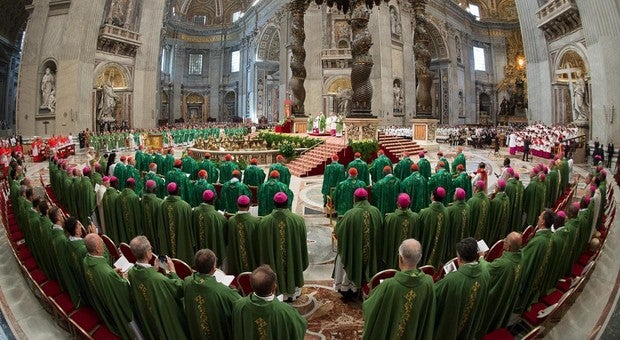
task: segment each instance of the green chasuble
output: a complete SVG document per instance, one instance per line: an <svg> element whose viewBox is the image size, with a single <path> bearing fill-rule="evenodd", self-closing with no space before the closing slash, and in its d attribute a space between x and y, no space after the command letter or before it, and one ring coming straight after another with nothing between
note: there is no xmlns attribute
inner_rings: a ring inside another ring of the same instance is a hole
<svg viewBox="0 0 620 340"><path fill-rule="evenodd" d="M109 329L124 339L133 339L133 333L129 325L133 318L132 315L131 304L128 281L121 277L109 264L105 257L101 256L94 256L86 255L83 260L83 269L87 285L90 298L97 313L103 320Z"/></svg>
<svg viewBox="0 0 620 340"><path fill-rule="evenodd" d="M363 181L356 178L350 177L339 183L335 188L333 199L335 209L340 217L343 215L353 207L353 198L355 190L359 188L366 188L366 183Z"/></svg>
<svg viewBox="0 0 620 340"><path fill-rule="evenodd" d="M376 183L384 177L383 170L385 166L389 166L391 170L393 169L392 162L387 156L383 155L379 155L373 162L369 169L371 177L373 183Z"/></svg>
<svg viewBox="0 0 620 340"><path fill-rule="evenodd" d="M460 164L462 164L464 169L467 169L466 165L466 161L464 156L463 153L459 153L455 158L452 163L452 173L456 173L457 171L457 166Z"/></svg>
<svg viewBox="0 0 620 340"><path fill-rule="evenodd" d="M401 192L401 182L397 177L389 173L388 175L375 184L372 188L372 202L380 211L382 215L393 212L396 208L398 196Z"/></svg>
<svg viewBox="0 0 620 340"><path fill-rule="evenodd" d="M50 254L55 260L55 265L57 272L59 281L64 291L68 292L75 308L79 306L81 302L79 288L69 263L68 252L68 240L63 230L56 228L52 230L52 249L51 247L52 253Z"/></svg>
<svg viewBox="0 0 620 340"><path fill-rule="evenodd" d="M354 168L358 171L358 173L357 178L365 183L370 183L370 178L369 173L368 166L366 162L358 158L356 158L348 164L347 168L346 169L348 174L349 169Z"/></svg>
<svg viewBox="0 0 620 340"><path fill-rule="evenodd" d="M185 278L183 285L185 314L187 321L191 339L202 339L225 340L231 339L232 335L232 313L234 302L242 298L236 291L216 281L215 277L207 274L202 274L197 272Z"/></svg>
<svg viewBox="0 0 620 340"><path fill-rule="evenodd" d="M559 196L560 190L560 176L557 167L549 170L546 178L546 182L548 186L546 203L546 207L553 207L556 201Z"/></svg>
<svg viewBox="0 0 620 340"><path fill-rule="evenodd" d="M450 225L450 221L446 212L445 208L441 202L432 202L428 208L422 209L419 214L420 234L420 242L422 245L422 251L423 255L420 263L425 265L429 264L438 269L440 264L444 263L444 258L447 251L447 234L446 230Z"/></svg>
<svg viewBox="0 0 620 340"><path fill-rule="evenodd" d="M153 157L154 160L153 161L157 166L157 173L162 175L166 173L165 171L164 173L165 168L164 161L165 163L165 159L163 155L159 153L155 153Z"/></svg>
<svg viewBox="0 0 620 340"><path fill-rule="evenodd" d="M139 198L133 190L129 188L125 188L116 199L115 202L117 206L116 210L118 214L117 219L119 230L119 234L120 242L129 243L133 237L144 234L143 227L143 214Z"/></svg>
<svg viewBox="0 0 620 340"><path fill-rule="evenodd" d="M273 270L277 275L277 288L279 293L291 295L295 293L296 288L303 287L304 283L303 271L307 268L309 264L307 246L307 234L305 222L303 218L287 209L281 209L275 208L272 213L262 218L258 225L257 232L258 236L259 258L261 264L269 264Z"/></svg>
<svg viewBox="0 0 620 340"><path fill-rule="evenodd" d="M83 302L92 306L94 302L90 297L85 279L82 262L87 253L86 247L83 238L78 238L70 237L67 246L67 262L74 281Z"/></svg>
<svg viewBox="0 0 620 340"><path fill-rule="evenodd" d="M432 277L416 269L405 271L398 271L394 277L384 281L372 291L367 300L363 302L364 328L363 339L371 340L384 339L400 339L419 340L432 339L434 328L436 308L436 303Z"/></svg>
<svg viewBox="0 0 620 340"><path fill-rule="evenodd" d="M140 201L142 212L143 229L144 235L148 238L152 245L154 249L160 249L159 231L157 222L163 200L159 198L154 194L145 193Z"/></svg>
<svg viewBox="0 0 620 340"><path fill-rule="evenodd" d="M112 187L108 187L102 198L102 203L104 214L104 218L106 229L106 235L110 237L114 242L116 244L120 243L121 235L120 227L118 224L118 215L121 212L117 210L117 206L116 202L119 196L119 191Z"/></svg>
<svg viewBox="0 0 620 340"><path fill-rule="evenodd" d="M136 161L136 167L137 169L142 171L146 171L148 168L149 163L146 163L145 165L145 155L141 150L137 150L134 155L134 157Z"/></svg>
<svg viewBox="0 0 620 340"><path fill-rule="evenodd" d="M176 195L170 195L163 200L159 213L157 227L160 249L156 249L158 255L167 255L171 257L180 259L187 263L193 263L194 253L194 247L196 243L195 237L196 233L192 228L192 210L191 206Z"/></svg>
<svg viewBox="0 0 620 340"><path fill-rule="evenodd" d="M568 162L566 158L562 158L559 168L560 172L560 190L559 194L562 195L567 188L569 183L569 167Z"/></svg>
<svg viewBox="0 0 620 340"><path fill-rule="evenodd" d="M222 162L219 168L219 181L220 183L224 183L228 181L232 178L232 172L235 170L239 170L239 166L235 163L231 161L226 161Z"/></svg>
<svg viewBox="0 0 620 340"><path fill-rule="evenodd" d="M546 289L553 288L559 280L564 276L567 271L566 269L567 259L571 259L572 251L572 241L570 231L566 225L555 230L552 236L552 239L554 250L556 257L552 259L552 267L553 272L547 281L547 285Z"/></svg>
<svg viewBox="0 0 620 340"><path fill-rule="evenodd" d="M488 237L485 241L487 244L492 245L497 241L504 238L509 231L510 203L509 199L505 192L498 192L490 203L491 204L490 213L490 219Z"/></svg>
<svg viewBox="0 0 620 340"><path fill-rule="evenodd" d="M521 313L528 309L541 295L545 295L545 292L541 290L546 286L545 279L552 271L551 267L553 250L552 233L551 229L543 229L537 231L534 236L522 250L523 258L523 277L515 308L517 313Z"/></svg>
<svg viewBox="0 0 620 340"><path fill-rule="evenodd" d="M196 161L191 157L190 156L186 156L182 158L182 171L185 173L189 174L191 180L196 180L197 176L198 168Z"/></svg>
<svg viewBox="0 0 620 340"><path fill-rule="evenodd" d="M90 177L89 177L92 188L95 188L96 183L97 184L102 185L102 175L98 172L95 171L91 173Z"/></svg>
<svg viewBox="0 0 620 340"><path fill-rule="evenodd" d="M71 216L77 216L77 201L74 194L78 191L77 185L78 183L78 179L74 177L67 176L64 181L63 193L65 197L64 201L65 201L64 205Z"/></svg>
<svg viewBox="0 0 620 340"><path fill-rule="evenodd" d="M180 189L179 190L180 195L184 201L189 202L191 197L190 188L190 183L188 178L186 174L179 169L177 167L166 173L165 178L166 183L170 183L173 182L177 184Z"/></svg>
<svg viewBox="0 0 620 340"><path fill-rule="evenodd" d="M114 168L114 171L113 175L118 178L119 186L119 190L123 190L125 187L126 181L128 177L127 169L125 164L121 162L117 162Z"/></svg>
<svg viewBox="0 0 620 340"><path fill-rule="evenodd" d="M519 232L523 230L523 206L524 188L522 183L518 180L514 178L510 178L507 182L505 192L508 198L510 204L509 215L508 230L513 231L519 231Z"/></svg>
<svg viewBox="0 0 620 340"><path fill-rule="evenodd" d="M175 159L173 155L172 154L168 154L164 157L162 165L162 174L165 174L170 171L173 170L174 166ZM158 168L159 170L159 166L158 164Z"/></svg>
<svg viewBox="0 0 620 340"><path fill-rule="evenodd" d="M49 245L51 241L52 233L52 226L53 224L50 219L46 216L42 216L39 220L40 236L39 246L40 246L41 252L49 251ZM55 278L53 259L49 256L42 256L41 261L37 263L39 267L43 270L47 277L51 278Z"/></svg>
<svg viewBox="0 0 620 340"><path fill-rule="evenodd" d="M271 302L264 300L252 293L252 294L235 302L233 309L232 320L233 340L261 339L282 340L303 340L306 332L307 322L293 307L274 298Z"/></svg>
<svg viewBox="0 0 620 340"><path fill-rule="evenodd" d="M288 197L287 206L291 210L292 202L294 197L292 191L284 184L278 181L277 179L271 178L261 185L258 191L258 216L264 216L272 212L274 208L274 204L273 199L276 193L280 192L284 192Z"/></svg>
<svg viewBox="0 0 620 340"><path fill-rule="evenodd" d="M238 211L237 202L239 196L244 195L248 196L251 200L252 195L247 185L241 182L236 178L232 178L232 179L222 184L222 187L220 192L219 205L220 210L223 210L229 213L235 213Z"/></svg>
<svg viewBox="0 0 620 340"><path fill-rule="evenodd" d="M250 165L244 170L243 177L243 183L249 186L253 186L258 187L264 182L266 176L263 169L255 165Z"/></svg>
<svg viewBox="0 0 620 340"><path fill-rule="evenodd" d="M280 176L279 180L283 183L288 186L290 185L291 175L289 169L284 165L280 163L275 163L270 166L268 173L270 173L274 170L279 172Z"/></svg>
<svg viewBox="0 0 620 340"><path fill-rule="evenodd" d="M536 225L538 218L540 214L545 208L546 196L546 185L542 182L539 181L537 176L532 178L530 182L524 191L523 208L526 213L526 221L525 226Z"/></svg>
<svg viewBox="0 0 620 340"><path fill-rule="evenodd" d="M215 194L214 201L218 200L217 199L217 192L213 185L204 179L200 179L195 181L191 187L192 194L188 203L193 207L200 205L203 201L203 195L205 190L210 190Z"/></svg>
<svg viewBox="0 0 620 340"><path fill-rule="evenodd" d="M414 213L408 208L404 210L399 208L392 213L387 214L382 230L383 236L382 254L381 259L383 263L383 268L388 269L399 269L398 258L398 249L402 242L407 239L412 238L418 239L420 232L418 222L418 214Z"/></svg>
<svg viewBox="0 0 620 340"><path fill-rule="evenodd" d="M469 235L474 237L476 240L480 240L484 239L489 244L487 240L490 235L489 227L490 215L490 201L483 190L474 193L473 197L467 201L468 211Z"/></svg>
<svg viewBox="0 0 620 340"><path fill-rule="evenodd" d="M199 163L198 167L198 171L203 170L207 171L207 179L211 184L216 183L218 182L219 174L219 170L215 163L213 162L209 159L206 159Z"/></svg>
<svg viewBox="0 0 620 340"><path fill-rule="evenodd" d="M445 167L444 169L450 174L451 172L450 167L450 163L448 161L445 157L441 157L438 162L443 162Z"/></svg>
<svg viewBox="0 0 620 340"><path fill-rule="evenodd" d="M225 217L217 211L215 210L214 206L206 203L202 203L197 207L192 210L192 218L193 226L192 228L196 233L195 237L198 249L203 249L207 248L212 250L216 255L218 260L217 267L221 266L226 254L226 247L228 231L227 230L227 221Z"/></svg>
<svg viewBox="0 0 620 340"><path fill-rule="evenodd" d="M485 327L480 330L485 333L506 326L512 313L521 282L522 268L522 255L520 251L516 252L512 252L504 251L503 255L491 263L481 259L481 264L488 272L490 276L488 302L484 318L483 317Z"/></svg>
<svg viewBox="0 0 620 340"><path fill-rule="evenodd" d="M144 179L144 185L142 186L146 187L146 181L151 180L155 181L156 183L156 193L157 197L161 199L165 198L167 194L167 190L166 185L164 179L155 173L155 172L150 171L145 174Z"/></svg>
<svg viewBox="0 0 620 340"><path fill-rule="evenodd" d="M341 181L345 180L346 176L344 166L337 161L333 161L328 165L326 166L323 177L322 189L321 191L323 195L323 205L325 206L327 203L327 196L331 195L331 188L335 188Z"/></svg>
<svg viewBox="0 0 620 340"><path fill-rule="evenodd" d="M462 188L466 193L466 201L473 196L473 191L472 187L471 180L466 172L462 171L452 180L452 184L448 196L453 198L455 192L457 188Z"/></svg>
<svg viewBox="0 0 620 340"><path fill-rule="evenodd" d="M430 193L427 192L427 179L421 175L418 171L411 173L411 175L401 182L401 192L405 192L409 195L411 199L411 203L410 208L415 212L419 212L430 204Z"/></svg>
<svg viewBox="0 0 620 340"><path fill-rule="evenodd" d="M382 252L382 228L383 220L381 214L377 208L373 206L372 207L368 201L364 200L355 204L343 217L335 226L335 231L338 241L338 255L340 258L348 279L354 283L356 287L361 287L363 283L368 282L379 271L379 263Z"/></svg>
<svg viewBox="0 0 620 340"><path fill-rule="evenodd" d="M130 284L130 294L134 315L139 323L141 331L146 339L187 339L188 335L182 301L183 293L183 283L174 272L166 276L157 272L154 267L145 267L136 263L128 273L128 277Z"/></svg>
<svg viewBox="0 0 620 340"><path fill-rule="evenodd" d="M96 197L93 186L89 178L85 176L82 176L79 181L77 185L77 190L74 196L77 200L76 204L78 212L77 216L81 223L85 226L89 225L88 217L91 216L96 207Z"/></svg>
<svg viewBox="0 0 620 340"><path fill-rule="evenodd" d="M26 243L32 255L38 264L42 263L42 258L46 256L46 252L42 250L41 236L42 232L40 228L40 222L42 217L39 212L31 209L28 213L25 223L21 223L23 232L25 237L28 236ZM27 224L28 228L23 228Z"/></svg>
<svg viewBox="0 0 620 340"><path fill-rule="evenodd" d="M485 329L486 320L483 320L488 301L489 283L489 273L478 263L462 264L457 270L448 274L434 285L437 310L434 335L433 339L480 339Z"/></svg>
<svg viewBox="0 0 620 340"><path fill-rule="evenodd" d="M577 261L579 256L582 255L578 251L579 247L577 243L579 235L580 221L577 217L566 220L564 228L566 233L568 233L568 252L562 252L562 260L559 266L561 271L562 275L569 274L573 263Z"/></svg>
<svg viewBox="0 0 620 340"><path fill-rule="evenodd" d="M429 161L425 158L421 158L418 162L418 168L421 175L427 179L430 178L431 174L431 166Z"/></svg>
<svg viewBox="0 0 620 340"><path fill-rule="evenodd" d="M450 173L445 170L446 169L442 169L436 173L431 176L427 183L428 187L427 191L430 195L436 188L441 187L445 189L446 193L454 192L451 187L452 183L452 179ZM444 199L444 205L446 206L452 202L453 194L451 197L448 193Z"/></svg>
<svg viewBox="0 0 620 340"><path fill-rule="evenodd" d="M468 211L468 206L464 200L458 200L453 202L446 208L446 212L450 225L447 226L446 235L446 248L445 259L451 259L456 257L456 244L465 238L469 236Z"/></svg>
<svg viewBox="0 0 620 340"><path fill-rule="evenodd" d="M411 166L413 162L409 156L406 156L398 162L394 168L394 175L402 181L403 180L407 178L411 173Z"/></svg>
<svg viewBox="0 0 620 340"><path fill-rule="evenodd" d="M227 250L228 274L237 275L243 272L250 272L260 265L259 257L258 238L257 230L260 219L251 215L249 212L240 212L228 219L228 243Z"/></svg>
<svg viewBox="0 0 620 340"><path fill-rule="evenodd" d="M135 182L136 182L135 187L135 191L138 196L142 196L141 195L145 187L141 176L139 171L132 165L127 165L126 168L128 178L134 178Z"/></svg>

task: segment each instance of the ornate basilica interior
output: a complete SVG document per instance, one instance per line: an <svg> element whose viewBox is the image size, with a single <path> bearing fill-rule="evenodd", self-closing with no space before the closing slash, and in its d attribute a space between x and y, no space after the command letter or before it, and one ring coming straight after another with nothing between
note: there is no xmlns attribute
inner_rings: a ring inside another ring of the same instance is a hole
<svg viewBox="0 0 620 340"><path fill-rule="evenodd" d="M441 124L501 124L539 121L550 124L582 123L604 140L620 132L618 125L613 124L620 69L615 55L620 29L618 0L589 1L585 0L396 0L386 1L290 0L111 0L90 2L63 0L3 0L0 48L0 116L6 128L25 135L47 135L97 129L100 124L123 124L133 128L148 128L176 122L255 121L281 122L288 116L350 113L377 116L383 125L407 125L413 117L433 117ZM293 110L285 110L285 101L291 101Z"/></svg>

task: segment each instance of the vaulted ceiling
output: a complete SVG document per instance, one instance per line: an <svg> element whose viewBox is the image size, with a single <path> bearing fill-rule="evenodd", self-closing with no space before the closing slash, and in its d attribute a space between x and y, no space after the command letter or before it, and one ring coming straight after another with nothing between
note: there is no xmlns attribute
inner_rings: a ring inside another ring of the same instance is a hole
<svg viewBox="0 0 620 340"><path fill-rule="evenodd" d="M176 0L176 5L177 13L186 16L190 21L195 16L207 16L207 25L213 25L225 23L231 21L233 13L247 9L252 4L253 0Z"/></svg>

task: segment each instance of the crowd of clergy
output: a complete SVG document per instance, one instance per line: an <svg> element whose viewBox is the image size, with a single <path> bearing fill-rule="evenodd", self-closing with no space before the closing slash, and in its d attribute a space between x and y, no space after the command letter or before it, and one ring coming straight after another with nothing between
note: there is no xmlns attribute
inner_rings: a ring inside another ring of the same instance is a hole
<svg viewBox="0 0 620 340"><path fill-rule="evenodd" d="M230 155L217 167L208 153L200 163L188 156L176 160L171 154L137 152L134 157L121 156L117 162L113 153L88 167L71 167L66 161L53 158L49 164L51 186L60 206L50 206L44 198L35 196L29 178L11 182L10 197L27 244L44 273L57 280L76 306L91 305L114 333L132 339L136 328L147 338L282 339L303 339L307 323L291 306L276 299L295 300L304 284L303 271L309 266L305 220L291 211L290 175L281 157L269 168L269 179L254 159L242 173ZM490 198L486 191L486 170L480 165L473 181L465 171L465 158L461 149L451 164L441 155L434 172L423 152L416 163L407 155L395 165L381 152L369 167L358 154L345 168L335 155L325 171L323 189L325 200L339 216L333 235L338 244L334 273L334 288L350 298L381 269L401 269L397 274L374 289L364 303L365 339L393 338L430 339L478 338L487 331L506 325L512 312L521 312L557 283L587 245L600 220L606 197L606 171L599 166L588 179L588 194L564 212L549 210L570 185L566 159L556 159L547 167L541 164L532 168L529 184L525 189L517 174L507 163ZM117 243L127 242L137 262L126 274L114 267L100 233ZM236 291L218 283L213 276L217 267L232 275L250 271L253 293L242 298ZM479 258L477 240L483 239L490 244L503 239L505 255L489 264ZM437 282L419 270L420 265L431 265L437 269L456 256L458 269ZM191 264L196 271L181 281L171 257ZM536 226L535 236L521 249L521 231L528 225ZM257 187L258 217L249 213L253 195L249 187Z"/></svg>

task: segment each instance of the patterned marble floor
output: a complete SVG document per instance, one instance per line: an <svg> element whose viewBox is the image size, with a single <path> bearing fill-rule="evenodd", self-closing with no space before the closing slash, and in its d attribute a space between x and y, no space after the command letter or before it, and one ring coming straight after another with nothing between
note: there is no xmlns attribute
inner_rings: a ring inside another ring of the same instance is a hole
<svg viewBox="0 0 620 340"><path fill-rule="evenodd" d="M609 302L614 303L617 298L616 294L611 296L613 288L618 285L617 278L620 265L620 239L617 235L617 226L620 222L616 221L616 227L609 236L602 256L586 289L559 324L552 331L548 337L554 339L558 338L581 339L588 338L595 329L603 329L607 324L608 317L619 314L610 313L615 306L608 306ZM6 261L0 262L0 306L14 336L19 339L55 339L70 338L68 334L57 325L52 317L42 307L29 289L20 273L2 228L0 232L0 254ZM290 189L295 193L292 210L304 216L308 230L308 246L310 266L304 273L307 283L330 283L334 257L336 253L332 251L330 220L322 215L321 176L301 178L292 177ZM522 162L519 155L510 157L503 148L498 156L488 150L465 149L468 173L475 171L479 162L487 162L487 169L499 175L504 158L509 156L514 168L521 174L521 178L526 185L530 181L527 175L529 166L540 163L546 164L550 161L537 158L530 163ZM40 176L48 183L47 163L28 163L28 172L38 185ZM439 146L450 161L456 154L456 148L445 145ZM87 158L82 152L70 159L73 164L83 164ZM492 190L497 180L496 176L489 175L489 190ZM588 169L575 166L575 174L585 175ZM434 167L437 160L433 151L428 157ZM612 326L620 322L617 316L610 321ZM610 337L606 334L603 338L610 339L615 337L620 327ZM178 149L174 151L177 158L181 155L182 150ZM600 314L607 305L609 310L603 315ZM616 196L620 195L620 190L616 190ZM620 197L615 198L620 202Z"/></svg>

